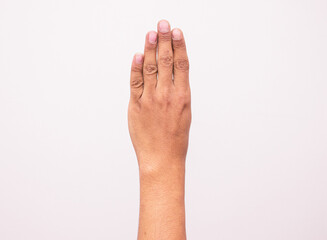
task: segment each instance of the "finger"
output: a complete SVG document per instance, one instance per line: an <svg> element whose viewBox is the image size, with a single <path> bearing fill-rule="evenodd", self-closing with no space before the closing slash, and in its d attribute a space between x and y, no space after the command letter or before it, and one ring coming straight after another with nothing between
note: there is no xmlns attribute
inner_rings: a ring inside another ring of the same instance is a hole
<svg viewBox="0 0 327 240"><path fill-rule="evenodd" d="M171 35L170 26L168 22L164 20L161 20L158 24L158 82L157 87L163 87L168 88L172 86L172 81L173 61L173 53L172 48Z"/></svg>
<svg viewBox="0 0 327 240"><path fill-rule="evenodd" d="M142 53L138 53L134 55L134 56L131 68L130 85L131 96L131 100L136 101L142 96L143 90L143 60L144 58Z"/></svg>
<svg viewBox="0 0 327 240"><path fill-rule="evenodd" d="M172 34L173 45L174 59L174 85L177 87L185 87L185 88L189 87L189 63L186 49L185 40L182 31L179 29L173 29Z"/></svg>
<svg viewBox="0 0 327 240"><path fill-rule="evenodd" d="M146 36L144 55L143 73L144 77L144 92L148 92L150 93L154 91L157 83L157 64L156 59L157 39L157 33L154 31L150 31Z"/></svg>

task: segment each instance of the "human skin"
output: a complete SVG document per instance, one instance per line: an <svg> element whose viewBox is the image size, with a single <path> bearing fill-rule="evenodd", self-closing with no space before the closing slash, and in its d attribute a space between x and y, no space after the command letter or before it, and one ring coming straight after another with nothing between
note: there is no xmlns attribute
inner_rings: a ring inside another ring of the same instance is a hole
<svg viewBox="0 0 327 240"><path fill-rule="evenodd" d="M147 33L145 43L144 54L139 53L134 56L131 69L130 89L131 93L128 111L128 122L131 139L137 156L140 176L140 207L138 240L186 240L185 219L184 189L185 183L185 162L188 146L189 132L191 121L191 101L189 81L189 65L183 33L180 29L171 29L167 21L163 20L158 23L157 32L151 31Z"/></svg>

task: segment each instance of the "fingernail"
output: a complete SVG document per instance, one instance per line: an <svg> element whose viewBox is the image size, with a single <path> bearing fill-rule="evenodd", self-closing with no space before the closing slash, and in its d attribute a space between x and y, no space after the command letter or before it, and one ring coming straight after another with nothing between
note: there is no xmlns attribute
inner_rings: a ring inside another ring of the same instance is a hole
<svg viewBox="0 0 327 240"><path fill-rule="evenodd" d="M155 32L150 32L149 35L149 41L151 44L155 44L157 41L157 33Z"/></svg>
<svg viewBox="0 0 327 240"><path fill-rule="evenodd" d="M174 29L172 32L172 36L173 40L180 40L182 35L180 30L178 29Z"/></svg>
<svg viewBox="0 0 327 240"><path fill-rule="evenodd" d="M169 30L169 23L167 21L163 20L159 22L159 30L161 33L165 33L169 32L170 28Z"/></svg>
<svg viewBox="0 0 327 240"><path fill-rule="evenodd" d="M139 53L138 52L135 56L135 62L138 64L142 64L143 62L143 54Z"/></svg>

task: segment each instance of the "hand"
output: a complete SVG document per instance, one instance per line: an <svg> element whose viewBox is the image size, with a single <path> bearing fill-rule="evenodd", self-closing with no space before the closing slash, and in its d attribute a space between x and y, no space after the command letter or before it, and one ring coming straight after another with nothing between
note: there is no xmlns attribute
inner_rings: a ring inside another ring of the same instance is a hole
<svg viewBox="0 0 327 240"><path fill-rule="evenodd" d="M184 164L188 146L189 131L191 120L191 102L189 82L189 67L184 38L181 30L177 29L170 31L169 23L165 21L161 21L158 27L159 31L158 35L154 31L147 33L144 54L136 54L134 57L131 70L131 96L129 104L128 115L129 129L131 138L139 163L140 171L156 171L172 167L178 167ZM156 53L158 47L158 59L156 59Z"/></svg>

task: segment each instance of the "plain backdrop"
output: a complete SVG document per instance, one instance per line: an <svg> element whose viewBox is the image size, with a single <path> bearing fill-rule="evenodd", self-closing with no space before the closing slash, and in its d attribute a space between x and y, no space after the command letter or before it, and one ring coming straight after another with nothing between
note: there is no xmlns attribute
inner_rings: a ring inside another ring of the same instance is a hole
<svg viewBox="0 0 327 240"><path fill-rule="evenodd" d="M271 1L253 0L207 1L168 0L156 1L145 0L129 1L88 0L0 0L0 240L75 240L136 239L138 220L139 189L137 163L129 137L127 125L127 108L129 97L129 75L133 53L142 51L146 32L155 29L159 19L168 19L173 27L180 27L184 32L187 42L190 65L193 116L187 165L186 194L187 228L188 239L243 240L327 240L327 2L323 0L277 0Z"/></svg>

